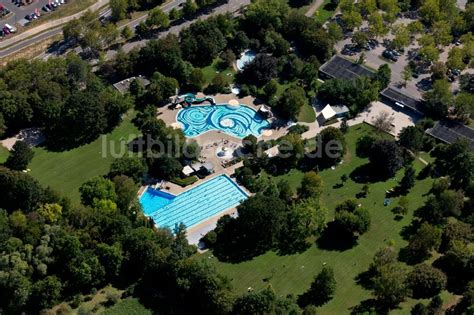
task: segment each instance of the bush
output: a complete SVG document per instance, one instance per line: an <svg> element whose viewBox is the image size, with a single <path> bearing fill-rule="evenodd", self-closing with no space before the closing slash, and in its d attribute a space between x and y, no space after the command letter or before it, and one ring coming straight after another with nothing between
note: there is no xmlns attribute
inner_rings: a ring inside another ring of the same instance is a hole
<svg viewBox="0 0 474 315"><path fill-rule="evenodd" d="M191 177L181 178L175 178L170 180L170 182L171 182L178 185L182 187L185 187L194 183L198 181L198 178L195 176L189 176Z"/></svg>

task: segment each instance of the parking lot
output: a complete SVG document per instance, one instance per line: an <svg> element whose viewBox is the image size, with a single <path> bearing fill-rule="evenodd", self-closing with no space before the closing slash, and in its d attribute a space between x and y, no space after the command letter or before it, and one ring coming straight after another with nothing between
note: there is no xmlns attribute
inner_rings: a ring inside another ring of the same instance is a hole
<svg viewBox="0 0 474 315"><path fill-rule="evenodd" d="M422 72L418 73L416 78L414 77L404 85L404 81L402 75L404 68L408 65L409 61L416 57L419 46L416 39L398 56L392 59L383 57L384 52L387 48L383 41L389 41L393 39L394 35L390 33L382 38L377 38L378 44L366 48L370 49L346 49L353 46L351 34L350 33L345 36L346 38L336 44L336 50L347 58L356 61L364 52L364 64L369 67L375 70L381 65L388 64L391 69L391 86L398 90L404 94L416 99L421 99L424 92L429 90L432 84L428 67ZM440 54L439 61L446 62L448 57L448 53L454 44L451 44L443 49ZM398 19L394 24L399 24L406 25L415 20L403 17ZM454 93L459 86L457 80L456 79L451 86ZM363 30L369 26L365 20L360 29ZM470 70L466 70L462 73L469 71Z"/></svg>
<svg viewBox="0 0 474 315"><path fill-rule="evenodd" d="M22 20L28 14L34 13L35 9L39 9L42 13L46 13L43 11L41 11L41 8L50 2L47 0L36 0L32 3L28 5L24 5L20 6L16 5L14 1L10 0L2 0L0 3L5 7L9 9L12 13L8 17L0 19L0 23L3 27L4 24L17 25L18 21Z"/></svg>

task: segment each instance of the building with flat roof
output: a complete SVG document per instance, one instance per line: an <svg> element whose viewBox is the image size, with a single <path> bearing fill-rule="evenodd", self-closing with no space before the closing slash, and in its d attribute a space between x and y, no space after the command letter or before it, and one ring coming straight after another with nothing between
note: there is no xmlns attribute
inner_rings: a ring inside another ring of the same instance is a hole
<svg viewBox="0 0 474 315"><path fill-rule="evenodd" d="M424 110L423 101L402 93L402 92L397 90L392 87L388 87L383 90L380 94L382 98L393 106L401 108L407 108L411 110L419 115L424 115Z"/></svg>
<svg viewBox="0 0 474 315"><path fill-rule="evenodd" d="M426 130L427 134L439 140L449 144L455 142L460 139L464 139L468 141L471 149L474 150L474 129L471 128L459 122L450 120L445 120L437 122L432 128Z"/></svg>
<svg viewBox="0 0 474 315"><path fill-rule="evenodd" d="M119 91L119 92L123 94L129 91L130 85L131 82L136 79L145 87L150 84L150 81L147 79L141 76L137 76L139 77L131 77L118 82L112 85Z"/></svg>

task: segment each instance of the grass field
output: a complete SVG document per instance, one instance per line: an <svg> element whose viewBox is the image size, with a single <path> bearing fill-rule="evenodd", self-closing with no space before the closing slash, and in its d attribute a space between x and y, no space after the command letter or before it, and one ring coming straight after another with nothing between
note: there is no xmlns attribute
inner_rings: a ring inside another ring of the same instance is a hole
<svg viewBox="0 0 474 315"><path fill-rule="evenodd" d="M107 173L113 158L108 149L103 155L103 143L108 144L104 148L109 148L115 152L120 152L120 148L125 152L125 145L131 140L130 135L135 137L140 133L131 122L132 114L128 114L125 118L123 122L109 134L100 137L91 143L69 151L59 152L52 152L42 148L34 148L35 155L29 166L32 176L39 180L40 183L45 186L50 186L54 189L70 197L73 202L79 202L79 193L78 189L82 183L95 176L99 175L103 175Z"/></svg>
<svg viewBox="0 0 474 315"><path fill-rule="evenodd" d="M216 58L212 63L212 64L206 67L202 68L201 69L203 73L206 80L206 85L211 83L215 76L220 73L227 77L230 84L233 80L235 75L235 70L232 68L228 68L224 70L221 71L218 66L219 60L220 62L219 58Z"/></svg>
<svg viewBox="0 0 474 315"><path fill-rule="evenodd" d="M106 309L102 314L107 315L150 315L153 313L144 307L136 298L127 298L120 301L115 305L110 308Z"/></svg>
<svg viewBox="0 0 474 315"><path fill-rule="evenodd" d="M337 288L335 298L321 308L319 314L350 314L350 308L371 297L371 292L356 284L355 278L359 274L367 270L376 250L390 242L398 249L405 246L406 242L400 236L401 229L410 223L414 210L422 204L424 199L423 195L427 193L433 180L429 178L418 182L408 195L410 201L409 214L399 221L394 220L394 214L390 211L397 203L396 199L392 200L391 206L383 207L385 191L397 185L396 179L371 184L368 196L358 201L370 212L372 221L370 230L359 238L358 244L352 248L344 251L328 250L323 250L314 245L306 251L300 254L280 256L273 252L269 252L252 260L236 264L218 262L214 259L208 259L209 253L202 254L198 257L213 262L219 272L231 278L236 294L242 294L250 287L259 290L270 284L278 295L292 294L297 295L307 290L314 277L321 269L324 263L334 268L337 282ZM353 182L350 178L340 189L332 187L340 181L340 177L344 174L348 175L359 166L367 163L367 159L361 159L355 155L355 142L362 135L373 132L373 128L365 124L361 124L350 128L347 136L348 152L342 164L337 166L335 170L328 169L320 172L324 182L324 191L322 197L322 203L329 211L331 218L336 204L353 197L361 190L363 184ZM303 174L299 171L294 170L278 178L286 178L295 190L299 185ZM410 300L404 303L404 308L395 312L399 314L409 314L410 306L415 303ZM414 166L418 172L423 166L417 159ZM399 180L402 174L397 174ZM271 279L266 282L262 279Z"/></svg>
<svg viewBox="0 0 474 315"><path fill-rule="evenodd" d="M325 0L317 11L315 12L314 17L316 20L322 24L326 22L329 18L331 18L335 11L335 7L332 5L330 0Z"/></svg>
<svg viewBox="0 0 474 315"><path fill-rule="evenodd" d="M315 121L316 119L316 114L314 108L309 104L305 104L301 109L301 110L298 117L298 121L300 122L311 123Z"/></svg>
<svg viewBox="0 0 474 315"><path fill-rule="evenodd" d="M0 146L0 163L4 163L6 160L9 154L9 152L6 148L1 145Z"/></svg>

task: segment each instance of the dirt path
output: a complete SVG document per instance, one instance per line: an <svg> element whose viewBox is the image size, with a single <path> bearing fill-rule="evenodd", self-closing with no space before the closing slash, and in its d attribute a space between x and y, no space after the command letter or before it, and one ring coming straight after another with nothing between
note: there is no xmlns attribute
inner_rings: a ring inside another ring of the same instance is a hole
<svg viewBox="0 0 474 315"><path fill-rule="evenodd" d="M316 0L309 8L305 14L305 16L310 17L314 16L315 12L317 11L324 1L325 0Z"/></svg>

